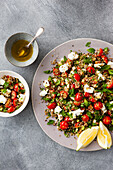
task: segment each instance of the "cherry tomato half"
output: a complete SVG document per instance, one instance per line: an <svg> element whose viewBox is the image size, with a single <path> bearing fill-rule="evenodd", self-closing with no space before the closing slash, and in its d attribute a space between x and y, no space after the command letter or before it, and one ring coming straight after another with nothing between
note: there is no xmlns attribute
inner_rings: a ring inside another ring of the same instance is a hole
<svg viewBox="0 0 113 170"><path fill-rule="evenodd" d="M18 102L17 100L19 99L15 98L13 101L13 105L16 106L17 106Z"/></svg>
<svg viewBox="0 0 113 170"><path fill-rule="evenodd" d="M72 121L70 119L70 117L65 117L64 121L68 122Z"/></svg>
<svg viewBox="0 0 113 170"><path fill-rule="evenodd" d="M19 87L18 83L14 85L14 89L17 93L19 91Z"/></svg>
<svg viewBox="0 0 113 170"><path fill-rule="evenodd" d="M47 106L49 109L54 109L56 107L56 103L54 102Z"/></svg>
<svg viewBox="0 0 113 170"><path fill-rule="evenodd" d="M10 106L7 111L9 113L14 112L15 111L15 107L14 106Z"/></svg>
<svg viewBox="0 0 113 170"><path fill-rule="evenodd" d="M106 125L109 125L111 122L111 118L109 116L105 116L103 119L103 123Z"/></svg>
<svg viewBox="0 0 113 170"><path fill-rule="evenodd" d="M57 68L53 68L53 74L56 76L60 75L59 69Z"/></svg>
<svg viewBox="0 0 113 170"><path fill-rule="evenodd" d="M90 93L86 92L85 92L84 96L87 97L91 96L90 95Z"/></svg>
<svg viewBox="0 0 113 170"><path fill-rule="evenodd" d="M61 98L62 96L65 100L68 96L68 93L65 91L64 90L60 91Z"/></svg>
<svg viewBox="0 0 113 170"><path fill-rule="evenodd" d="M11 95L11 99L14 100L15 99L17 95L15 91L13 90L12 89Z"/></svg>
<svg viewBox="0 0 113 170"><path fill-rule="evenodd" d="M106 64L108 63L108 58L104 55L101 56L101 57Z"/></svg>
<svg viewBox="0 0 113 170"><path fill-rule="evenodd" d="M66 130L69 126L68 122L64 121L61 121L60 123L60 127L62 130Z"/></svg>
<svg viewBox="0 0 113 170"><path fill-rule="evenodd" d="M82 116L82 120L85 122L88 122L89 120L89 116L86 114Z"/></svg>
<svg viewBox="0 0 113 170"><path fill-rule="evenodd" d="M74 101L74 105L79 106L81 103L81 101Z"/></svg>
<svg viewBox="0 0 113 170"><path fill-rule="evenodd" d="M80 81L80 75L78 74L74 74L74 77L76 81Z"/></svg>
<svg viewBox="0 0 113 170"><path fill-rule="evenodd" d="M81 101L83 98L83 94L79 92L75 94L75 100L77 101Z"/></svg>
<svg viewBox="0 0 113 170"><path fill-rule="evenodd" d="M87 69L88 72L92 74L96 73L95 72L95 69L93 67L89 66Z"/></svg>
<svg viewBox="0 0 113 170"><path fill-rule="evenodd" d="M79 127L79 123L81 122L77 122L76 124L75 122L75 128L78 128Z"/></svg>
<svg viewBox="0 0 113 170"><path fill-rule="evenodd" d="M103 49L101 48L100 47L99 52L97 55L98 56L102 56L103 52Z"/></svg>
<svg viewBox="0 0 113 170"><path fill-rule="evenodd" d="M95 110L101 110L103 106L104 105L100 102L96 102L94 105Z"/></svg>
<svg viewBox="0 0 113 170"><path fill-rule="evenodd" d="M12 104L12 100L10 99L8 99L5 105L6 108L9 108Z"/></svg>

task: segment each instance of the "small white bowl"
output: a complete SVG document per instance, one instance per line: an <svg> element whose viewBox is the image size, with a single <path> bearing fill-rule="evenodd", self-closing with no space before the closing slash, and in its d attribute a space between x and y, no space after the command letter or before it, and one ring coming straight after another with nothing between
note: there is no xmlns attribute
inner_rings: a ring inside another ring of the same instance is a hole
<svg viewBox="0 0 113 170"><path fill-rule="evenodd" d="M5 45L5 53L6 57L10 63L16 66L20 67L24 67L30 65L37 59L39 52L39 48L36 40L32 43L33 49L33 53L30 59L26 61L22 62L18 61L14 58L13 57L12 55L11 50L13 43L14 43L19 40L27 40L29 43L33 38L33 36L27 33L15 33L17 34L12 34L14 35L10 36Z"/></svg>
<svg viewBox="0 0 113 170"><path fill-rule="evenodd" d="M4 76L4 75L8 75L19 79L22 83L24 85L25 91L25 97L26 95L24 102L20 108L11 113L6 113L8 112L3 113L5 112L0 112L0 117L11 117L16 115L23 111L23 110L26 106L28 103L30 94L29 87L26 81L22 76L15 72L7 70L2 70L4 71L0 71L0 78Z"/></svg>

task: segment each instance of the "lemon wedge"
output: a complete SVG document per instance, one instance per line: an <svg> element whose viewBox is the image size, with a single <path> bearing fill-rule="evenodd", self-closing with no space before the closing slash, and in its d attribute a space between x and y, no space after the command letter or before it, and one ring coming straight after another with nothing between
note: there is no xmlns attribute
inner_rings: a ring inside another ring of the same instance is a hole
<svg viewBox="0 0 113 170"><path fill-rule="evenodd" d="M80 149L85 147L91 143L95 138L96 137L98 132L99 126L94 126L92 127L87 129L82 132L79 136L77 140L77 146L76 151L80 150Z"/></svg>
<svg viewBox="0 0 113 170"><path fill-rule="evenodd" d="M97 137L97 141L100 146L105 149L107 149L111 147L112 143L112 139L110 133L105 125L100 121L99 125L99 129Z"/></svg>

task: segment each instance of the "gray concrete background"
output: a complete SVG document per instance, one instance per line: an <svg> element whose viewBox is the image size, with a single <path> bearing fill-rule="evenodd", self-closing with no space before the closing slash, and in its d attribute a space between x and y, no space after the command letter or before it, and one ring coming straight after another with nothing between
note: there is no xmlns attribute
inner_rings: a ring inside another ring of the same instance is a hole
<svg viewBox="0 0 113 170"><path fill-rule="evenodd" d="M33 76L39 63L45 55L49 51L56 46L66 41L71 39L83 37L96 38L101 39L113 43L113 0L45 0L0 0L0 70L6 69L15 71L21 74L27 81L31 89ZM29 104L24 111L20 114L14 117L10 118L0 118L0 170L69 170L102 170L104 169L109 170L113 169L113 147L109 150L103 150L95 152L77 152L63 147L51 140L42 130L38 124L34 116L30 100ZM6 59L4 53L4 45L8 37L14 33L19 32L25 32L29 33L33 35L37 30L41 26L45 27L45 32L38 40L40 51L39 57L34 64L28 67L22 68L18 68L10 64Z"/></svg>

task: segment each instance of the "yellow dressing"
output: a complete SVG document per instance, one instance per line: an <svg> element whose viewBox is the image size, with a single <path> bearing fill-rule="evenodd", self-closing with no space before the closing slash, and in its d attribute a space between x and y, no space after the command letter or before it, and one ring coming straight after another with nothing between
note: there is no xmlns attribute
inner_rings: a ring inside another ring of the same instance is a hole
<svg viewBox="0 0 113 170"><path fill-rule="evenodd" d="M28 50L27 53L27 55L23 56L20 57L19 54L20 56L19 51L19 50L26 46L26 44L27 46L29 42L26 40L19 40L15 42L14 43L12 46L11 51L13 58L14 58L18 61L23 62L28 60L32 57L33 51L33 47L31 44L29 47L27 50Z"/></svg>

